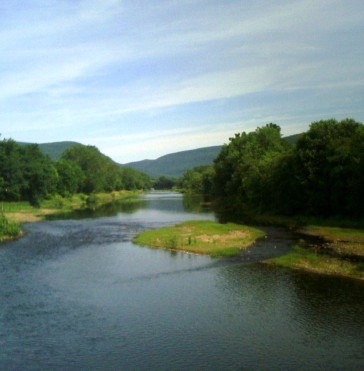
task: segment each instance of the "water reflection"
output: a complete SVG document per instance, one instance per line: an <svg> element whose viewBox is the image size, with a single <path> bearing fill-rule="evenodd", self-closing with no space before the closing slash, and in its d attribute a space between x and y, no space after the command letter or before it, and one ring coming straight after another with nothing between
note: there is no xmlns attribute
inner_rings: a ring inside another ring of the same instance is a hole
<svg viewBox="0 0 364 371"><path fill-rule="evenodd" d="M193 212L206 212L211 211L211 207L210 200L207 196L199 195L188 194L184 194L182 202L183 202L183 206L186 211Z"/></svg>
<svg viewBox="0 0 364 371"><path fill-rule="evenodd" d="M47 216L47 220L81 219L92 218L108 217L115 216L120 213L132 214L138 210L146 207L148 200L141 198L122 200L117 200L103 205L95 209L85 208L80 209L70 212Z"/></svg>

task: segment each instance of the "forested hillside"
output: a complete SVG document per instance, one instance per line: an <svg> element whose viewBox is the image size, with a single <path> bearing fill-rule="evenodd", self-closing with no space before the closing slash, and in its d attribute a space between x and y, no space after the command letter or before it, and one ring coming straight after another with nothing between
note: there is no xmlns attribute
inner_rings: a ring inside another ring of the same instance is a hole
<svg viewBox="0 0 364 371"><path fill-rule="evenodd" d="M180 177L187 170L197 166L211 164L214 159L220 151L221 146L213 146L211 147L201 148L193 150L183 151L165 155L155 160L146 160L128 163L125 165L144 172L153 177L165 176L170 177Z"/></svg>
<svg viewBox="0 0 364 371"><path fill-rule="evenodd" d="M37 144L21 145L12 140L3 139L0 143L0 200L9 201L25 200L36 206L45 198L55 195L67 196L81 192L87 194L98 192L108 192L116 190L122 190L147 189L151 187L151 179L145 174L130 168L121 168L108 157L104 155L94 146L75 145L66 150L58 161L52 161L49 156L44 155Z"/></svg>

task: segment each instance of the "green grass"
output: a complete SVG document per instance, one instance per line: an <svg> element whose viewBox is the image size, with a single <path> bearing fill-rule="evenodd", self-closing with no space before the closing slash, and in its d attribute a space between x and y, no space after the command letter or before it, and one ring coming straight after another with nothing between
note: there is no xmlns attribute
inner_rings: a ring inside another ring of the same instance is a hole
<svg viewBox="0 0 364 371"><path fill-rule="evenodd" d="M19 236L22 233L18 224L10 221L1 213L0 214L0 241L1 241Z"/></svg>
<svg viewBox="0 0 364 371"><path fill-rule="evenodd" d="M294 247L292 252L283 256L266 261L267 263L296 269L301 269L318 273L344 276L364 279L364 263L361 261L364 256L364 229L359 229L347 228L318 225L308 225L298 230L304 234L321 237L326 241L325 245L326 251L331 251L331 255L334 254L334 257L323 253L316 252L299 245Z"/></svg>
<svg viewBox="0 0 364 371"><path fill-rule="evenodd" d="M8 219L18 223L39 221L49 214L61 214L84 208L90 207L95 209L106 204L120 201L125 202L132 202L137 199L138 191L117 191L109 193L100 193L92 195L76 194L69 197L63 197L56 195L44 200L40 202L40 207L35 207L29 204L29 202L0 202L0 212L3 212Z"/></svg>
<svg viewBox="0 0 364 371"><path fill-rule="evenodd" d="M255 228L240 225L231 223L221 224L210 221L189 221L174 226L164 227L158 229L145 231L141 233L134 238L134 242L138 244L151 247L183 251L214 256L230 256L238 254L241 249L245 248L254 243L257 238L264 236L264 232Z"/></svg>
<svg viewBox="0 0 364 371"><path fill-rule="evenodd" d="M119 192L101 193L89 196L82 194L78 194L68 197L63 197L56 195L41 202L40 207L35 207L24 201L18 202L0 202L0 241L13 238L22 234L19 224L27 222L34 222L44 219L46 215L53 214L61 214L88 207L88 197L92 197L92 208L97 208L106 204L120 201L130 203L136 202L139 191L117 191Z"/></svg>
<svg viewBox="0 0 364 371"><path fill-rule="evenodd" d="M283 267L298 269L324 274L345 276L360 279L364 279L364 263L356 263L338 258L334 258L324 254L319 254L304 248L301 246L294 246L293 251L285 255L264 261L266 263Z"/></svg>
<svg viewBox="0 0 364 371"><path fill-rule="evenodd" d="M35 208L31 206L29 202L24 201L14 202L1 201L0 204L1 212L7 213L23 211L30 211L34 209Z"/></svg>
<svg viewBox="0 0 364 371"><path fill-rule="evenodd" d="M344 228L324 226L309 225L303 228L308 233L315 235L319 235L329 240L357 241L363 243L364 243L364 230L360 229Z"/></svg>
<svg viewBox="0 0 364 371"><path fill-rule="evenodd" d="M306 234L323 237L328 242L328 246L337 253L343 255L353 255L360 256L364 257L364 230L362 229L343 228L337 227L320 226L314 225L310 225L301 229L301 233L302 232Z"/></svg>

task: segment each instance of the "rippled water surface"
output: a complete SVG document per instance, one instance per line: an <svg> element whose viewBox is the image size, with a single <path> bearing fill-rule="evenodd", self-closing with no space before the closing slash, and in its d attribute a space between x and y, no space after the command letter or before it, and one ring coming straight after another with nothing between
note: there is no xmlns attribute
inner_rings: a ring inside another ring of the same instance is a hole
<svg viewBox="0 0 364 371"><path fill-rule="evenodd" d="M107 212L104 217L40 222L26 225L27 235L19 241L0 245L0 370L50 369L55 370L118 370L239 370L364 370L364 285L354 280L316 275L268 267L258 262L266 257L281 254L289 249L295 237L280 229L268 229L268 235L240 257L232 259L213 259L206 257L151 249L134 245L131 241L136 233L145 229L192 219L215 219L212 213L185 212L180 194L154 193L147 195L140 209Z"/></svg>

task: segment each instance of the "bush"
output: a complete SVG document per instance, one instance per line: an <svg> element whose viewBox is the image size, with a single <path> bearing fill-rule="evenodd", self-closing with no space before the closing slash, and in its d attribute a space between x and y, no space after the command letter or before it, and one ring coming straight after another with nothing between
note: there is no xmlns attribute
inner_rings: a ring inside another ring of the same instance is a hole
<svg viewBox="0 0 364 371"><path fill-rule="evenodd" d="M95 209L97 205L98 201L98 199L97 195L93 194L90 194L86 199L86 207L90 209Z"/></svg>
<svg viewBox="0 0 364 371"><path fill-rule="evenodd" d="M17 236L20 232L20 228L19 228L18 224L11 222L2 214L0 214L0 239L4 237L13 237Z"/></svg>

